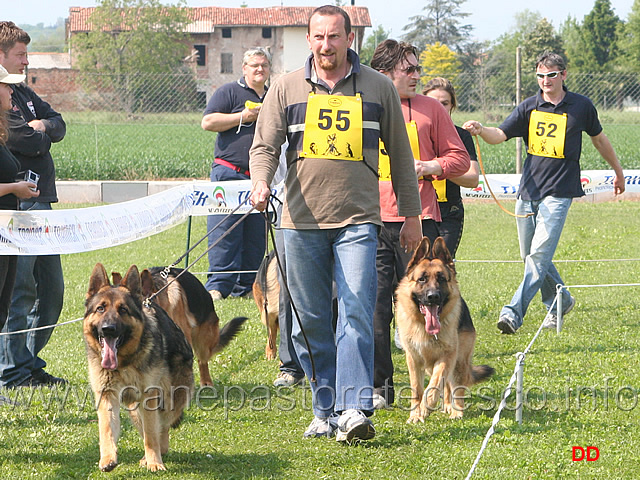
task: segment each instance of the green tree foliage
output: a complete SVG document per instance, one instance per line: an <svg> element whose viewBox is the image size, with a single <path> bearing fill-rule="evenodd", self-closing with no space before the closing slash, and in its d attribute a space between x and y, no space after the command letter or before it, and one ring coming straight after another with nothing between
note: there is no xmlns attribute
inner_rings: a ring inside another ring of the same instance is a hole
<svg viewBox="0 0 640 480"><path fill-rule="evenodd" d="M188 21L188 11L179 7L185 5L164 6L157 0L101 0L99 5L89 19L91 31L84 35L78 35L73 38L73 47L78 54L78 67L85 72L110 73L119 74L145 72L150 73L169 72L175 69L189 52L184 31Z"/></svg>
<svg viewBox="0 0 640 480"><path fill-rule="evenodd" d="M165 106L172 104L171 97L176 95L176 83L184 85L185 78L182 60L190 51L186 29L189 19L189 12L182 0L176 5L163 5L157 0L101 0L99 5L89 19L91 30L87 33L74 36L72 46L78 57L76 65L81 72L85 84L104 90L112 89L114 93L113 100L128 112L166 110ZM174 82L171 75L182 71L182 76ZM195 78L190 88L195 89Z"/></svg>
<svg viewBox="0 0 640 480"><path fill-rule="evenodd" d="M359 53L360 59L362 63L369 65L373 56L375 49L379 43L386 39L390 37L391 31L389 30L385 30L382 25L378 25L365 39L362 47Z"/></svg>
<svg viewBox="0 0 640 480"><path fill-rule="evenodd" d="M462 20L471 14L460 11L461 5L467 0L430 0L423 9L426 14L409 17L410 23L403 27L403 31L407 32L404 36L404 40L417 46L420 51L428 45L432 45L439 42L457 50L461 50L463 46L468 40L474 27L469 24L462 24Z"/></svg>
<svg viewBox="0 0 640 480"><path fill-rule="evenodd" d="M449 48L437 41L435 44L426 46L425 50L420 55L420 64L423 68L423 75L421 79L424 86L431 78L438 76L444 77L454 82L461 70L461 63L458 59L456 54Z"/></svg>
<svg viewBox="0 0 640 480"><path fill-rule="evenodd" d="M627 71L640 72L640 0L635 0L626 23L620 28L619 35L619 55L618 60L620 65Z"/></svg>
<svg viewBox="0 0 640 480"><path fill-rule="evenodd" d="M65 42L65 23L63 18L59 18L55 25L46 26L42 23L35 25L23 24L19 25L23 30L27 31L31 39L29 46L29 52L40 52L59 53L64 52L66 47Z"/></svg>
<svg viewBox="0 0 640 480"><path fill-rule="evenodd" d="M596 0L593 8L585 17L581 25L574 21L569 23L566 33L570 36L572 42L568 44L568 54L571 62L572 70L592 73L608 71L616 60L618 53L618 35L621 28L621 21L613 11L610 0Z"/></svg>

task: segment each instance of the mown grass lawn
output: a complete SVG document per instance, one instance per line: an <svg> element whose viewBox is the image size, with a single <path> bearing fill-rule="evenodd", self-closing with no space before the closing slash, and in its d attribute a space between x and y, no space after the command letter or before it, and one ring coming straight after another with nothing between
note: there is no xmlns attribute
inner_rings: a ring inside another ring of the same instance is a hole
<svg viewBox="0 0 640 480"><path fill-rule="evenodd" d="M394 407L374 414L377 436L371 441L348 447L327 439L302 440L302 433L312 417L308 388L277 390L270 386L277 373L277 361L264 360L266 332L260 322L255 304L249 299L232 299L215 302L222 324L238 314L250 317L242 333L209 364L216 388L199 391L180 428L171 432L170 452L164 458L168 471L158 474L165 478L187 479L272 478L298 479L465 478L479 450L515 365L515 355L525 349L545 315L537 295L532 303L522 329L512 336L500 335L495 325L500 308L509 301L522 275L514 220L491 203L469 203L457 269L462 291L471 310L478 334L474 362L494 366L497 374L487 382L473 388L463 420L453 421L439 411L432 414L423 425L408 425L408 376L403 352L394 350L396 388L405 392ZM525 406L522 426L515 422L511 397L472 479L640 478L640 415L638 405L640 345L637 286L586 288L597 284L633 284L640 276L638 241L640 202L613 202L604 204L576 203L572 208L556 255L557 265L567 284L578 301L560 335L544 330L525 359ZM0 478L51 479L108 478L119 479L148 478L152 475L137 465L143 453L141 437L122 412L123 426L119 447L119 466L109 474L98 472L98 426L88 385L81 322L58 327L43 354L50 373L68 378L70 386L65 392L35 392L31 399L23 393L19 407L0 406ZM125 271L133 262L140 267L169 264L185 251L186 224L159 235L114 248L63 256L66 288L62 321L80 319L90 271L98 260L110 270ZM572 446L596 446L600 453L598 461L572 462ZM204 217L195 217L192 238L200 238L206 229ZM201 261L194 271L206 271L207 265Z"/></svg>

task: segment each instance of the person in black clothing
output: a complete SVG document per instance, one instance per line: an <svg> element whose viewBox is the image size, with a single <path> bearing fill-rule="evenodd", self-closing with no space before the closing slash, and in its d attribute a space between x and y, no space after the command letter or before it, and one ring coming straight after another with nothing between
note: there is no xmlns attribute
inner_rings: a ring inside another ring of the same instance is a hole
<svg viewBox="0 0 640 480"><path fill-rule="evenodd" d="M51 210L51 204L58 201L55 183L55 168L50 152L51 143L61 141L67 131L62 116L25 84L21 83L13 87L12 101L13 106L9 114L9 135L7 146L20 163L21 170L31 170L39 175L38 187L40 194L37 199L21 199L20 210ZM47 255L31 256L23 255L18 257L16 282L4 331L11 332L56 324L62 309L64 288L62 267L59 255ZM51 337L53 329L48 328L27 333L5 335L0 338L0 386L9 388L51 385L66 383L64 379L52 376L45 371L46 362L38 356ZM0 25L0 63L9 73L21 75L28 64L27 47L30 42L30 36L12 22L2 21Z"/></svg>
<svg viewBox="0 0 640 480"><path fill-rule="evenodd" d="M225 84L216 90L207 104L201 124L204 130L217 132L213 163L210 177L213 182L249 180L249 150L253 140L256 123L267 88L266 83L270 74L271 57L267 50L258 47L244 52L242 68L243 76L236 81ZM209 236L209 245L217 244L209 252L209 275L205 286L215 301L230 296L243 297L251 294L255 274L265 254L266 242L265 223L261 215L253 214L245 218L235 229L228 231L238 218L228 218L224 215L210 215L207 219L208 231L223 221Z"/></svg>
<svg viewBox="0 0 640 480"><path fill-rule="evenodd" d="M4 68L0 66L0 210L18 210L18 198L28 199L39 195L35 184L25 181L16 181L20 168L20 163L5 145L8 138L8 122L6 112L12 108L11 97L13 90L10 85L20 83L25 79L24 75L11 75ZM7 317L16 274L17 255L0 255L0 330L4 326Z"/></svg>
<svg viewBox="0 0 640 480"><path fill-rule="evenodd" d="M456 125L457 131L470 157L470 168L464 175L446 180L437 180L433 182L437 194L441 215L441 222L437 222L438 234L444 238L446 244L454 260L461 239L464 223L464 208L460 192L460 187L475 188L479 181L479 171L477 157L472 136L465 130ZM457 106L455 90L450 81L441 77L437 77L430 80L423 90L423 94L439 101L450 114Z"/></svg>

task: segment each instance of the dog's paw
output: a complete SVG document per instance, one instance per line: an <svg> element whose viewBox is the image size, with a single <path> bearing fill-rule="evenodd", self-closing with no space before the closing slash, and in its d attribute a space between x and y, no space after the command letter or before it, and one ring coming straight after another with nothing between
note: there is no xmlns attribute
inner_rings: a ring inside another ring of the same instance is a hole
<svg viewBox="0 0 640 480"><path fill-rule="evenodd" d="M273 360L277 358L277 352L273 350L265 350L265 355L267 360Z"/></svg>
<svg viewBox="0 0 640 480"><path fill-rule="evenodd" d="M463 415L463 411L454 409L453 409L449 412L449 418L452 419L456 420L457 419L462 419Z"/></svg>
<svg viewBox="0 0 640 480"><path fill-rule="evenodd" d="M106 458L105 460L101 459L99 463L99 469L103 472L109 472L113 470L118 464L116 459Z"/></svg>
<svg viewBox="0 0 640 480"><path fill-rule="evenodd" d="M138 464L142 467L146 467L148 471L154 472L159 471L165 471L167 470L165 466L162 462L163 461L155 462L147 462L146 458L146 454L145 457L144 455Z"/></svg>

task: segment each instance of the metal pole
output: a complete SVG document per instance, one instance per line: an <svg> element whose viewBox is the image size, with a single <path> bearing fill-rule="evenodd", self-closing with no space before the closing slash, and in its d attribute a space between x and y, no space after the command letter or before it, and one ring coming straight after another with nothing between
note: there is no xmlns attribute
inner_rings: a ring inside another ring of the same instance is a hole
<svg viewBox="0 0 640 480"><path fill-rule="evenodd" d="M557 288L556 304L557 304L557 326L556 324L557 333L561 333L560 332L562 328L563 318L563 286L559 284L556 288Z"/></svg>
<svg viewBox="0 0 640 480"><path fill-rule="evenodd" d="M523 385L524 363L524 353L518 353L518 366L516 376L516 420L521 426L522 422L523 400Z"/></svg>
<svg viewBox="0 0 640 480"><path fill-rule="evenodd" d="M190 240L191 234L192 216L190 215L189 214L187 227L186 244L186 250L185 261L184 266L185 264L185 269L188 267L189 263L189 258Z"/></svg>
<svg viewBox="0 0 640 480"><path fill-rule="evenodd" d="M521 102L521 48L519 45L516 49L516 105L519 105ZM516 174L521 174L522 170L522 138L518 137L516 140Z"/></svg>

